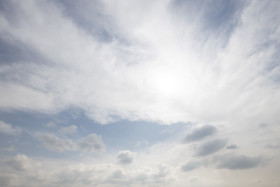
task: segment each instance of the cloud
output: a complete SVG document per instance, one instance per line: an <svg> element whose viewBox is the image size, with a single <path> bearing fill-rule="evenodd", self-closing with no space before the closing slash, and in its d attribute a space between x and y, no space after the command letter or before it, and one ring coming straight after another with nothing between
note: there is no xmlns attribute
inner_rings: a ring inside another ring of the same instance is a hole
<svg viewBox="0 0 280 187"><path fill-rule="evenodd" d="M169 176L170 172L170 168L164 165L160 164L156 166L156 169L152 170L147 169L143 170L142 169L138 170L135 172L127 172L123 170L119 169L117 169L111 172L105 181L109 183L107 184L116 185L114 184L126 185L147 186L153 185L158 186L170 186L174 181L170 180Z"/></svg>
<svg viewBox="0 0 280 187"><path fill-rule="evenodd" d="M14 152L16 150L14 144L13 146L7 147L3 147L0 149L1 151Z"/></svg>
<svg viewBox="0 0 280 187"><path fill-rule="evenodd" d="M225 148L230 149L237 149L239 147L236 145L232 144L230 145L229 145Z"/></svg>
<svg viewBox="0 0 280 187"><path fill-rule="evenodd" d="M278 181L277 170L279 159L279 132L280 91L279 82L280 78L279 51L280 36L279 1L231 1L135 0L121 0L117 3L113 0L78 1L32 0L25 1L9 0L0 2L0 110L1 118L11 121L19 121L29 114L30 123L18 123L23 127L35 133L43 148L58 152L66 152L70 154L50 154L64 158L53 162L54 167L49 166L51 158L43 151L37 154L44 158L40 170L33 170L24 165L24 156L12 157L9 170L1 167L1 173L8 178L16 174L22 183L17 185L36 186L110 186L115 184L137 186L187 186L192 177L180 171L192 171L203 166L203 172L195 171L189 174L198 172L200 181L206 181L204 186L247 186L241 183L246 180L232 181L236 179L253 178L257 175L265 181ZM173 124L179 122L183 124L216 124L220 126L208 125L196 128L184 137L182 132L163 133L159 136L148 136L149 145L137 147L137 158L128 153L111 155L115 146L121 147L121 150L131 149L135 144L131 140L140 141L144 138L131 135L146 131L146 127L121 138L121 146L115 140L126 131L132 131L113 124L99 128L96 123L106 124L118 120L137 121L161 124ZM259 151L275 158L275 162L263 170L259 169L249 172L229 171L222 180L219 172L210 172L215 168L248 168L258 164L257 158L245 156L223 156L213 163L206 162L221 152L255 155ZM21 150L31 154L36 151L37 142L30 141L28 136L4 136L3 147L8 147L14 144L17 151ZM66 121L71 107L81 110L74 122L81 120L80 132L73 126L60 128L59 124L53 128L37 125L50 121L59 122L58 116L63 115L63 124L73 124ZM14 125L0 124L1 133L19 135L21 130ZM105 146L102 139L109 143L109 150L97 158L85 152L96 153L105 151ZM222 149L236 149L235 145L226 145L225 137L238 145L242 145L242 149L232 151ZM171 142L166 144L161 140L176 141L176 136L189 145ZM268 124L267 128L252 130L259 124ZM167 167L156 167L157 162L166 163ZM16 153L1 149L7 156ZM267 143L273 150L262 150ZM67 161L74 153L78 158ZM97 132L101 135L94 134L83 135L87 132ZM195 161L185 161L194 155ZM42 111L50 120L46 120L45 115L41 116ZM214 137L219 129L219 137ZM72 163L80 158L79 163ZM75 132L77 134L65 136ZM42 133L36 134L39 129Z"/></svg>
<svg viewBox="0 0 280 187"><path fill-rule="evenodd" d="M105 150L105 146L100 135L92 134L90 134L85 137L80 139L77 143L78 148L81 150L88 152L103 152Z"/></svg>
<svg viewBox="0 0 280 187"><path fill-rule="evenodd" d="M76 133L77 129L77 126L73 125L69 126L60 128L58 132L64 134L72 134Z"/></svg>
<svg viewBox="0 0 280 187"><path fill-rule="evenodd" d="M119 169L114 171L107 177L106 181L112 184L128 184L129 182L129 178L128 176L124 174L122 170Z"/></svg>
<svg viewBox="0 0 280 187"><path fill-rule="evenodd" d="M280 149L280 143L273 143L265 145L265 148L274 149Z"/></svg>
<svg viewBox="0 0 280 187"><path fill-rule="evenodd" d="M128 150L123 150L125 151L120 151L117 156L118 162L125 165L130 164L132 163L134 158L136 154L135 153Z"/></svg>
<svg viewBox="0 0 280 187"><path fill-rule="evenodd" d="M7 166L8 165L15 170L17 170L22 171L27 170L31 168L33 164L33 162L30 158L23 154L18 154L12 158L8 159L6 162Z"/></svg>
<svg viewBox="0 0 280 187"><path fill-rule="evenodd" d="M220 139L214 139L216 140L211 140L204 143L200 145L199 146L196 151L195 154L197 156L204 156L212 154L219 151L220 150L224 148L226 144L226 140Z"/></svg>
<svg viewBox="0 0 280 187"><path fill-rule="evenodd" d="M0 121L0 132L3 133L11 135L17 135L21 133L22 131L23 130L19 127L14 127L10 124L6 123L2 121Z"/></svg>
<svg viewBox="0 0 280 187"><path fill-rule="evenodd" d="M19 180L17 175L16 174L4 173L0 173L0 185L3 186L15 186L19 185Z"/></svg>
<svg viewBox="0 0 280 187"><path fill-rule="evenodd" d="M206 125L202 127L199 127L193 130L193 132L192 132L185 137L184 142L187 142L198 141L205 138L206 137L210 136L216 133L217 131L216 127L210 125Z"/></svg>
<svg viewBox="0 0 280 187"><path fill-rule="evenodd" d="M103 152L104 152L105 148L105 146L100 135L92 134L90 134L84 137L74 141L68 138L61 138L52 134L43 133L35 135L37 136L35 137L42 142L47 149L58 152L73 151L96 152L94 153Z"/></svg>
<svg viewBox="0 0 280 187"><path fill-rule="evenodd" d="M47 149L58 152L71 151L75 149L75 144L71 141L73 140L67 139L63 139L51 134L46 134L47 133L43 134L37 134L36 137L38 139L42 142Z"/></svg>
<svg viewBox="0 0 280 187"><path fill-rule="evenodd" d="M218 158L217 162L218 161L219 162L218 167L219 168L221 168L233 170L240 170L254 168L260 165L263 161L263 159L259 157L250 157L242 155L236 155L231 156L227 156Z"/></svg>
<svg viewBox="0 0 280 187"><path fill-rule="evenodd" d="M36 109L40 111L47 112L48 112L49 108L54 104L52 99L54 99L50 95L31 88L26 87L22 85L11 83L7 84L0 81L1 92L0 95L0 107L3 109L17 109L25 111L26 110L31 110Z"/></svg>
<svg viewBox="0 0 280 187"><path fill-rule="evenodd" d="M279 43L279 21L277 12L278 2L251 2L245 7L240 2L206 3L202 7L189 2L149 1L138 2L134 1L128 2L122 1L116 5L111 1L89 1L77 7L70 3L58 3L54 1L32 1L26 2L5 1L1 15L1 39L8 43L5 50L14 55L14 48L8 46L17 46L30 51L31 57L14 60L10 57L14 63L4 63L1 67L1 91L0 107L4 110L16 109L26 111L36 111L56 113L70 106L81 108L89 118L101 123L108 123L118 119L157 121L167 124L194 121L200 122L229 121L234 123L238 118L245 122L253 120L260 122L274 123L279 121L279 105L276 101L280 101L278 81L279 67L277 63ZM254 18L261 15L261 21Z"/></svg>
<svg viewBox="0 0 280 187"><path fill-rule="evenodd" d="M56 125L54 122L49 122L44 125L49 128L53 128L57 126Z"/></svg>

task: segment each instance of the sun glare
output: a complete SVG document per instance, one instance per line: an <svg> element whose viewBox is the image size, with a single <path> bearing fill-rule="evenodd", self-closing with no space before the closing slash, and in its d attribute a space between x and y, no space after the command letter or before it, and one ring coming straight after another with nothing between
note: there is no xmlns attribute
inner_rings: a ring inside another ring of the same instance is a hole
<svg viewBox="0 0 280 187"><path fill-rule="evenodd" d="M158 69L152 77L152 85L153 87L160 96L169 97L174 97L181 93L182 92L183 84L183 80L181 75L180 77L180 73L174 70L162 69Z"/></svg>

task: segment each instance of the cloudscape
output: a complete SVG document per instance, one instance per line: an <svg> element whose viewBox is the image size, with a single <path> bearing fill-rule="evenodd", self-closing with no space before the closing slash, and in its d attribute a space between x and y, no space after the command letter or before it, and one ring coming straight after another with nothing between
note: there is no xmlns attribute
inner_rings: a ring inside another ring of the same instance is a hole
<svg viewBox="0 0 280 187"><path fill-rule="evenodd" d="M188 186L193 187L280 187L280 155L280 1L276 0L253 1L249 0L117 0L23 0L1 0L0 5L0 186L14 187L90 187L94 186L107 187L113 186L182 187Z"/></svg>

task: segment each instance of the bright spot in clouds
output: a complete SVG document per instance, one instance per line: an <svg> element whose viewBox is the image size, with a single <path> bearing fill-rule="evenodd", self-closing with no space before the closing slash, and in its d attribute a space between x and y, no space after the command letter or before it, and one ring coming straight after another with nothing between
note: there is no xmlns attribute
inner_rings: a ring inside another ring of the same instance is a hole
<svg viewBox="0 0 280 187"><path fill-rule="evenodd" d="M183 81L182 77L183 78L178 71L166 68L162 68L160 67L154 71L152 77L147 81L151 82L151 86L156 90L156 94L158 94L158 97L162 97L161 96L165 97L169 97L173 98L177 96L182 92L184 84L183 86L184 79Z"/></svg>
<svg viewBox="0 0 280 187"><path fill-rule="evenodd" d="M86 187L97 186L208 186L218 187L237 186L264 186L279 187L280 157L280 83L279 47L280 41L280 2L276 0L251 1L239 0L128 0L85 0L81 1L69 0L28 0L24 1L10 0L1 0L0 5L0 181L0 186L40 186L44 187L69 186Z"/></svg>

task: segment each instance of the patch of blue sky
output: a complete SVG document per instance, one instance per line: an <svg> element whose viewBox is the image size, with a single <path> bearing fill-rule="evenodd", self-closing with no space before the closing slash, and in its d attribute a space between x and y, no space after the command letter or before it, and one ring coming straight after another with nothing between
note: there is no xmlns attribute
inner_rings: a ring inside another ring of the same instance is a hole
<svg viewBox="0 0 280 187"><path fill-rule="evenodd" d="M167 126L154 122L121 120L104 125L95 122L88 118L81 110L70 108L58 114L51 115L33 112L22 112L18 111L3 113L5 112L0 112L0 119L5 122L10 124L15 127L19 127L23 129L23 133L18 136L19 141L14 143L13 136L6 135L2 141L3 147L16 145L16 148L19 152L36 156L40 155L43 156L61 157L65 156L70 157L78 154L78 152L73 151L59 152L49 151L36 139L35 135L38 133L49 133L61 138L66 138L75 141L88 135L93 133L101 136L107 151L109 152L129 149L130 150L137 151L148 147L156 143L181 139L183 137L183 133L191 124L179 123ZM75 125L77 128L77 132L72 134L62 134L58 132L60 128L72 126L70 125Z"/></svg>
<svg viewBox="0 0 280 187"><path fill-rule="evenodd" d="M73 124L78 126L79 132L79 136L86 136L87 134L94 133L102 136L102 139L106 146L106 149L111 150L109 149L117 150L128 149L135 150L143 147L139 146L139 142L145 141L148 147L156 143L161 142L165 140L169 140L173 138L177 138L185 127L189 125L185 123L180 123L168 126L163 125L155 122L139 121L119 120L115 122L104 125L94 122L88 118L81 112L74 117L71 113L65 112L61 114L63 119L70 121L68 122L61 120L66 124L72 125Z"/></svg>

